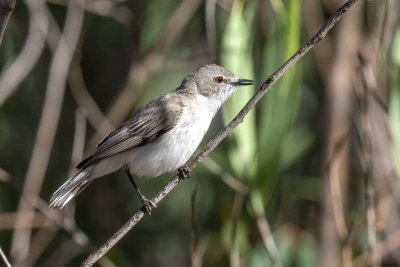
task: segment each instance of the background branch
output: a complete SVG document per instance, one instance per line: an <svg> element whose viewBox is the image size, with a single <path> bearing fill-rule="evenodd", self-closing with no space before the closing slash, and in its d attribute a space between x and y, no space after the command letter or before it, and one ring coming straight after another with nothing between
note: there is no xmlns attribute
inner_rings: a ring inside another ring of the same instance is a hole
<svg viewBox="0 0 400 267"><path fill-rule="evenodd" d="M16 1L14 0L0 0L0 45L1 45L3 37L6 27L8 21L15 6Z"/></svg>
<svg viewBox="0 0 400 267"><path fill-rule="evenodd" d="M299 50L266 80L256 92L254 96L249 101L233 120L208 143L193 159L188 162L187 166L191 170L199 164L212 150L216 148L221 141L235 128L243 121L246 115L258 102L261 98L271 87L285 73L297 62L316 44L323 39L327 33L350 7L359 0L349 0L335 12L327 22L323 26L316 35L315 35ZM105 243L96 251L87 258L80 266L91 266L105 254L127 233L144 217L143 211L139 210ZM168 183L152 200L156 205L178 185L181 179L179 175L175 175Z"/></svg>
<svg viewBox="0 0 400 267"><path fill-rule="evenodd" d="M190 218L191 234L191 251L190 266L193 267L201 267L202 265L204 252L202 246L200 245L199 238L197 223L197 218L196 199L199 188L198 184L195 184L192 189L191 198L191 214Z"/></svg>
<svg viewBox="0 0 400 267"><path fill-rule="evenodd" d="M0 256L2 259L6 267L11 267L11 265L8 260L1 247L0 245Z"/></svg>
<svg viewBox="0 0 400 267"><path fill-rule="evenodd" d="M61 36L50 67L49 77L47 85L46 95L35 143L22 192L28 192L33 195L39 195L49 161L61 112L65 89L65 82L67 78L70 62L77 43L78 41L83 21L84 13L80 8L76 6L75 1L71 1L68 7L65 24L64 31ZM11 254L14 260L18 262L23 260L28 254L31 235L31 229L19 229L14 232L12 244ZM26 200L22 194L18 207L18 211L29 211L33 209L32 203ZM23 219L17 216L16 225L22 223ZM30 221L34 218L25 218L24 221Z"/></svg>
<svg viewBox="0 0 400 267"><path fill-rule="evenodd" d="M48 33L49 19L44 3L41 1L37 1L27 0L26 2L29 12L29 28L25 43L21 51L15 60L5 70L0 77L0 107L4 104L10 96L14 94L19 87L20 83L26 78L38 61L45 46L45 39Z"/></svg>
<svg viewBox="0 0 400 267"><path fill-rule="evenodd" d="M96 133L89 142L88 148L92 149L102 136L98 134L109 131L110 122L113 124L118 125L128 114L140 93L141 89L152 74L158 71L162 68L166 58L165 53L185 28L195 12L201 4L201 0L183 0L173 13L166 24L158 40L150 50L143 57L139 62L132 61L128 74L127 80L125 85L105 116L109 119L104 121L99 126Z"/></svg>

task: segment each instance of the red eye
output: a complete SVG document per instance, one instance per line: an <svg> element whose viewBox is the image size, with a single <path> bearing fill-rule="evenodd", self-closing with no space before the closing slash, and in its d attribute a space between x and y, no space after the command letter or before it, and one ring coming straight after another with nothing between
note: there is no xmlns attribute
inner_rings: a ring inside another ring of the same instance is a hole
<svg viewBox="0 0 400 267"><path fill-rule="evenodd" d="M216 82L220 84L220 83L224 82L224 78L221 76L217 76L214 78L215 82Z"/></svg>

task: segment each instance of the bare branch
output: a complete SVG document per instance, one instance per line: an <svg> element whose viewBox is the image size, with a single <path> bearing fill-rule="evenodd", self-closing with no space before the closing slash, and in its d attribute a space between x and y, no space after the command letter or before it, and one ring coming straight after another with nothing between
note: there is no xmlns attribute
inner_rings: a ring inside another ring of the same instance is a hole
<svg viewBox="0 0 400 267"><path fill-rule="evenodd" d="M75 53L75 57L72 63L68 79L69 84L71 93L75 101L92 126L96 129L99 135L104 136L115 128L108 119L103 113L95 101L90 94L86 87L83 75L82 70L79 64L79 59L77 55L79 53Z"/></svg>
<svg viewBox="0 0 400 267"><path fill-rule="evenodd" d="M0 255L6 267L11 267L11 265L3 251L0 245Z"/></svg>
<svg viewBox="0 0 400 267"><path fill-rule="evenodd" d="M14 0L0 0L0 46L2 41L6 26L10 16L15 6L16 1Z"/></svg>
<svg viewBox="0 0 400 267"><path fill-rule="evenodd" d="M195 12L202 2L199 0L183 0L179 6L175 10L166 24L166 25L158 40L153 47L143 58L140 62L131 64L126 84L117 98L110 108L106 117L114 124L119 124L126 116L132 107L144 84L151 75L162 68L165 61L165 53L183 30L192 17ZM100 136L96 133L89 142L89 148L93 147L99 140ZM100 125L97 133L106 131L109 123L105 122Z"/></svg>
<svg viewBox="0 0 400 267"><path fill-rule="evenodd" d="M279 252L271 231L271 228L264 214L260 214L255 211L255 207L254 206L253 201L249 201L250 204L253 211L254 211L254 215L256 222L257 227L263 242L264 247L270 258L274 267L282 267L283 265L280 259Z"/></svg>
<svg viewBox="0 0 400 267"><path fill-rule="evenodd" d="M55 221L48 221L47 218L48 216L44 215L41 213L33 211L26 211L22 212L2 212L0 215L0 230L13 229L41 228L45 228L50 227L55 225ZM17 217L22 218L21 222L17 226L16 221ZM22 219L29 218L32 220L30 221L22 220Z"/></svg>
<svg viewBox="0 0 400 267"><path fill-rule="evenodd" d="M1 167L0 168L0 181L3 182L8 182L10 181L12 177L11 176L6 170Z"/></svg>
<svg viewBox="0 0 400 267"><path fill-rule="evenodd" d="M71 157L71 165L73 166L70 171L71 176L74 170L75 172L75 167L77 163L82 158L84 149L86 133L87 124L83 114L82 113L79 109L76 109L75 116L75 127L73 143Z"/></svg>
<svg viewBox="0 0 400 267"><path fill-rule="evenodd" d="M350 137L348 134L350 130L351 123L352 91L353 63L357 57L358 45L361 41L360 34L361 30L360 24L362 11L361 6L354 8L351 14L344 19L338 27L334 41L334 52L326 83L326 115L324 129L327 136L324 143L323 164L327 167L323 173L323 180L321 196L321 212L319 238L320 252L318 256L319 265L330 267L336 266L340 262L338 259L338 246L348 235L348 231L345 213L345 207L349 174L350 159L349 152Z"/></svg>
<svg viewBox="0 0 400 267"><path fill-rule="evenodd" d="M395 231L389 236L384 240L381 241L376 244L376 249L380 253L374 257L371 257L369 249L365 251L357 257L352 260L348 265L351 266L358 267L370 265L380 262L383 258L399 248L400 246L400 228Z"/></svg>
<svg viewBox="0 0 400 267"><path fill-rule="evenodd" d="M48 202L35 195L31 195L25 192L23 196L39 211L34 213L34 221L25 225L21 225L22 228L49 227L53 228L57 227L61 228L71 236L71 240L80 247L86 249L95 249L95 246L86 233L76 225L74 218L73 205L71 206L62 214L53 209L49 208ZM76 119L74 139L72 151L71 162L74 165L78 159L82 158L85 136L86 120L79 110L78 108L76 111ZM14 212L7 213L3 211L0 215L0 229L16 229L15 219L17 214ZM25 266L33 266L36 259L42 255L36 251L32 254L32 250L22 264ZM116 267L106 255L98 261L99 265L103 267ZM13 180L12 184L15 190L22 194L21 186L18 181ZM35 239L40 238L37 233L32 241L32 245L35 243ZM45 252L42 248L41 253ZM52 241L49 238L47 242ZM52 262L51 260L47 260L48 262Z"/></svg>
<svg viewBox="0 0 400 267"><path fill-rule="evenodd" d="M116 1L102 0L96 0L94 1L86 1L79 3L80 7L87 12L95 14L101 16L107 16L110 18L114 19L118 22L122 24L128 24L131 20L134 15L128 8L119 4L125 1L121 0ZM66 6L68 4L68 0L47 0L50 4L62 5Z"/></svg>
<svg viewBox="0 0 400 267"><path fill-rule="evenodd" d="M196 205L196 199L199 187L197 183L193 187L191 197L191 251L191 267L201 267L202 265L204 251L200 245L199 246L199 241L197 225L197 219L196 212L197 214Z"/></svg>
<svg viewBox="0 0 400 267"><path fill-rule="evenodd" d="M249 111L255 107L255 106L262 97L272 86L280 78L297 62L316 44L323 39L328 32L350 7L354 5L359 0L350 0L340 7L314 36L306 43L289 59L266 80L235 118L221 131L191 160L187 164L189 170L193 170L212 150L216 148L221 141L235 128L242 122ZM86 267L91 266L95 263L105 254L125 235L144 217L144 212L139 210L106 242L96 251L87 258L81 265L81 267ZM182 179L179 175L175 175L159 193L155 197L151 199L156 205L174 189Z"/></svg>
<svg viewBox="0 0 400 267"><path fill-rule="evenodd" d="M28 192L33 195L38 195L40 191L49 160L61 111L62 103L64 97L65 87L70 62L79 37L83 21L84 11L75 5L75 1L71 1L67 13L63 36L60 36L60 40L51 63L45 99L36 139L26 177L23 189L23 192ZM18 230L14 232L11 253L12 257L19 262L24 259L28 253L31 233L30 229ZM29 203L22 195L18 207L18 211L27 211L32 210L32 203ZM17 218L16 224L22 223L22 219Z"/></svg>
<svg viewBox="0 0 400 267"><path fill-rule="evenodd" d="M330 65L333 54L333 46L331 38L330 39L328 35L321 44L313 49L313 53L315 60L316 65L319 72L321 76L323 81L328 81L327 77L329 76ZM311 35L318 30L318 25L322 24L324 20L321 7L318 7L313 0L305 0L303 3L303 10L304 14L303 17L307 32Z"/></svg>
<svg viewBox="0 0 400 267"><path fill-rule="evenodd" d="M206 0L205 3L205 18L206 30L208 45L209 48L213 54L213 56L215 56L215 52L217 48L217 46L216 19L215 14L216 16L216 0Z"/></svg>
<svg viewBox="0 0 400 267"><path fill-rule="evenodd" d="M48 32L49 20L45 7L41 1L26 1L29 11L29 28L26 40L23 48L17 57L11 64L2 74L0 78L0 106L2 106L13 93L17 90L19 85L31 71L39 59L42 52L45 46L45 38Z"/></svg>
<svg viewBox="0 0 400 267"><path fill-rule="evenodd" d="M215 161L210 158L206 158L202 163L207 169L216 175L220 176L221 180L229 187L238 193L245 195L248 193L248 187L241 182L240 180L235 177L234 177L229 173L224 171Z"/></svg>
<svg viewBox="0 0 400 267"><path fill-rule="evenodd" d="M238 224L241 214L243 208L244 198L246 196L241 194L237 192L236 191L232 208L232 224L230 244L230 253L229 257L230 261L230 266L233 267L239 267L241 266L240 262L239 243L238 239L237 238L237 232Z"/></svg>

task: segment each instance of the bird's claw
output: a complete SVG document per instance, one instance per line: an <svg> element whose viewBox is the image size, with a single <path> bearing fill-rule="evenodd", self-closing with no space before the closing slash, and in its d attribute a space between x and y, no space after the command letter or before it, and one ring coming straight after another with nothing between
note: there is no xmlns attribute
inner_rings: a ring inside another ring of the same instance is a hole
<svg viewBox="0 0 400 267"><path fill-rule="evenodd" d="M186 165L184 165L179 168L178 169L179 175L182 180L184 180L190 178L191 174L191 172L188 166Z"/></svg>
<svg viewBox="0 0 400 267"><path fill-rule="evenodd" d="M155 203L153 201L146 198L144 198L142 199L143 207L140 209L144 212L150 215L151 215L151 211L152 209L157 207Z"/></svg>

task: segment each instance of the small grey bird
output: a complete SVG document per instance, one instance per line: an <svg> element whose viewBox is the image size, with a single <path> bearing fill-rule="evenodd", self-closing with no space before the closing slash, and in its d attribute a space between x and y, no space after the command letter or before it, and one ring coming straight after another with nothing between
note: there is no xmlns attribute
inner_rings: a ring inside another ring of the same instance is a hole
<svg viewBox="0 0 400 267"><path fill-rule="evenodd" d="M235 90L239 85L252 85L254 81L246 79L240 79L234 74L220 66L212 64L202 66L196 71L188 75L177 89L169 93L159 96L134 113L132 117L100 141L94 154L85 159L77 165L77 173L66 181L52 196L50 200L50 207L62 208L82 191L95 179L118 170L123 169L138 193L144 206L144 210L149 213L155 205L142 194L134 182L132 175L140 177L155 177L168 172L179 171L184 178L189 176L188 168L184 165L194 152L200 143L209 127L211 121L221 106Z"/></svg>

